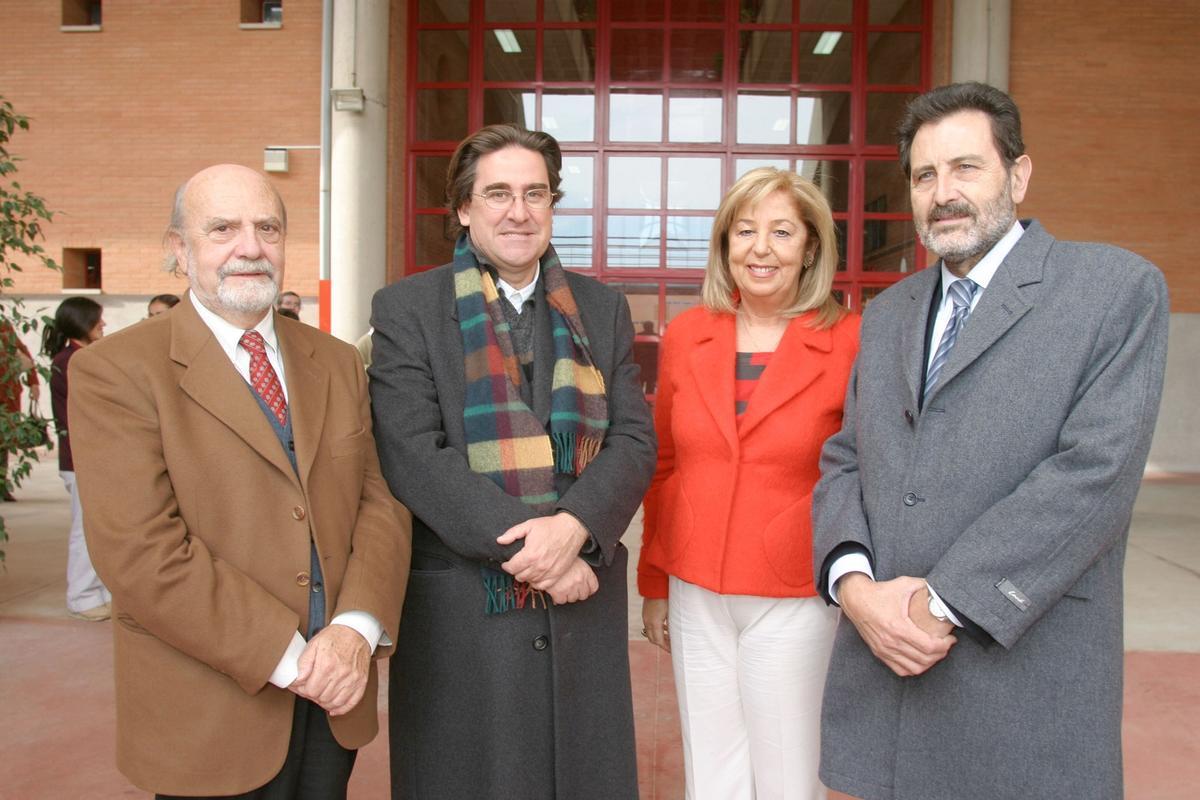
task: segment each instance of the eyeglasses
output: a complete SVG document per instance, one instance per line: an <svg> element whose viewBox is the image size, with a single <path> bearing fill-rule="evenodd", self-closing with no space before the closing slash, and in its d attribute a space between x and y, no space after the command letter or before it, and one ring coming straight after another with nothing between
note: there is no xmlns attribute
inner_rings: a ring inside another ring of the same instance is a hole
<svg viewBox="0 0 1200 800"><path fill-rule="evenodd" d="M478 193L474 195L482 198L487 206L495 210L505 210L511 207L516 196L513 192L505 189L494 189L483 193ZM521 195L527 207L533 209L544 209L549 207L553 201L555 196L548 188L534 188L526 191Z"/></svg>

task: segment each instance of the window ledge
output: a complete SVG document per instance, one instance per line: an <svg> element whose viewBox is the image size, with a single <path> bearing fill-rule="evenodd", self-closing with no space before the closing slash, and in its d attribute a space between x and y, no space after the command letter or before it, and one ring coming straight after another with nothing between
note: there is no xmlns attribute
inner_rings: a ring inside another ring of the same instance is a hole
<svg viewBox="0 0 1200 800"><path fill-rule="evenodd" d="M283 28L282 23L275 23L268 22L264 23L240 23L238 27L242 30L274 30Z"/></svg>
<svg viewBox="0 0 1200 800"><path fill-rule="evenodd" d="M60 31L63 32L73 33L94 32L99 32L102 30L102 26L98 24L94 25L64 25L60 26Z"/></svg>

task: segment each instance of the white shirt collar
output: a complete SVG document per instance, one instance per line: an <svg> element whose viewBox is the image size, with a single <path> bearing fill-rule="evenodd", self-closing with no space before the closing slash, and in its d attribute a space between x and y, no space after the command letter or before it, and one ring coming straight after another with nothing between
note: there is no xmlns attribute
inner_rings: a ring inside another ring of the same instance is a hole
<svg viewBox="0 0 1200 800"><path fill-rule="evenodd" d="M969 272L967 276L980 287L977 297L986 289L1001 264L1025 232L1019 221L1014 221L1013 226ZM960 279L948 269L944 262L941 262L941 273L943 300L951 283Z"/></svg>
<svg viewBox="0 0 1200 800"><path fill-rule="evenodd" d="M229 358L236 362L239 342L246 330L234 325L203 305L198 299L193 291L189 290L191 303ZM269 309L264 317L253 329L261 334L270 353L278 354L278 343L274 323L274 315Z"/></svg>
<svg viewBox="0 0 1200 800"><path fill-rule="evenodd" d="M540 276L540 263L535 266L535 273L533 279L525 286L519 289L514 288L502 278L498 277L497 284L498 289L508 300L519 313L523 310L524 303L532 297Z"/></svg>

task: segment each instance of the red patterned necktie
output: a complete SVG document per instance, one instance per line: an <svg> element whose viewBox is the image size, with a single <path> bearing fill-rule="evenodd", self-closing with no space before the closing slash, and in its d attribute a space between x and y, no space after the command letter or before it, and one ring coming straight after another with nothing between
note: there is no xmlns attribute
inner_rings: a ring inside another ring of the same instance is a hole
<svg viewBox="0 0 1200 800"><path fill-rule="evenodd" d="M279 380L275 371L267 357L264 339L257 331L248 331L241 336L240 344L250 355L250 382L255 391L274 414L282 427L287 425L287 403Z"/></svg>

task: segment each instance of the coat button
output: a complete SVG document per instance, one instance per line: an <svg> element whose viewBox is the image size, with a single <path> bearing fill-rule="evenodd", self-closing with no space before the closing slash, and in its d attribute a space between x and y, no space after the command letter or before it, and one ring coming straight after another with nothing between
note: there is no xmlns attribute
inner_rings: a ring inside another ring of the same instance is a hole
<svg viewBox="0 0 1200 800"><path fill-rule="evenodd" d="M302 587L308 586L310 582L310 575L306 572L301 572L297 574L296 579L296 584Z"/></svg>
<svg viewBox="0 0 1200 800"><path fill-rule="evenodd" d="M546 649L548 645L548 638L542 634L533 639L532 646L537 651L542 651Z"/></svg>
<svg viewBox="0 0 1200 800"><path fill-rule="evenodd" d="M903 503L907 506L915 506L918 499L915 493L909 492L903 496Z"/></svg>
<svg viewBox="0 0 1200 800"><path fill-rule="evenodd" d="M913 424L914 420L914 416L911 410L905 408L904 413L904 417L907 423Z"/></svg>
<svg viewBox="0 0 1200 800"><path fill-rule="evenodd" d="M323 589L323 584L320 582L313 582L312 584L311 591L314 593L321 593Z"/></svg>
<svg viewBox="0 0 1200 800"><path fill-rule="evenodd" d="M304 519L306 515L305 509L301 506L297 506L292 509L292 515L294 519L299 521Z"/></svg>

